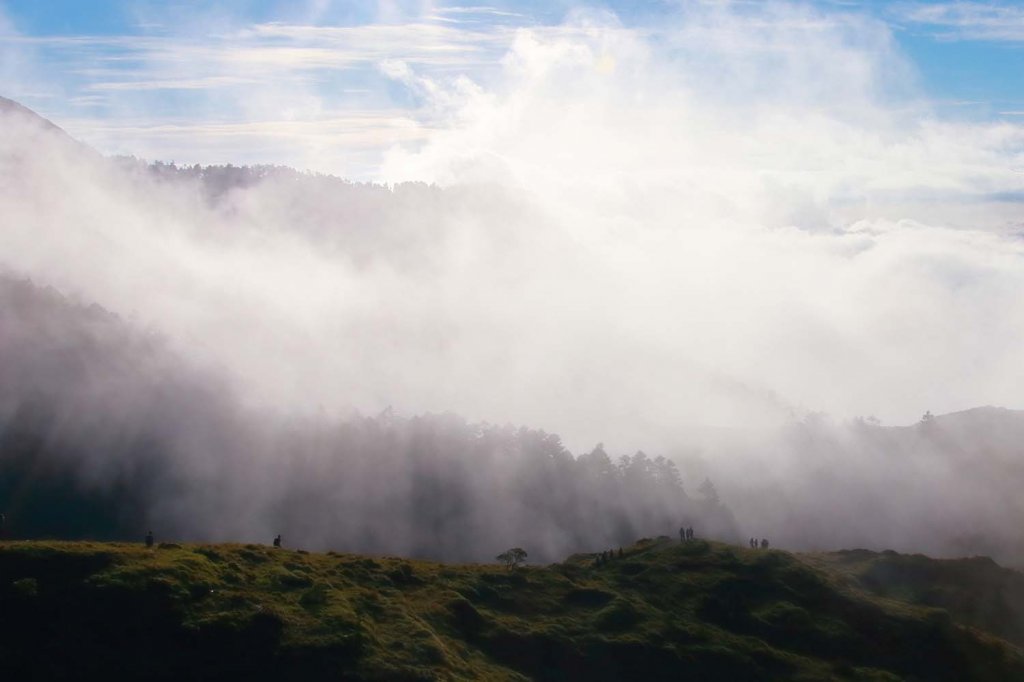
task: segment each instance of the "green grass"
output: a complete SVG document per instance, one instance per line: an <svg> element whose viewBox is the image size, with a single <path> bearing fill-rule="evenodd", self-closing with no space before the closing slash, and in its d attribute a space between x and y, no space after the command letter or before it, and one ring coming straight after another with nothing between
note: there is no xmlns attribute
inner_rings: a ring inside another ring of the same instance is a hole
<svg viewBox="0 0 1024 682"><path fill-rule="evenodd" d="M0 544L0 671L8 678L220 679L245 676L250 679L509 680L536 679L923 680L1024 679L1024 657L1015 646L995 636L1006 633L955 611L938 609L914 595L930 588L906 578L882 590L876 575L890 555L796 555L697 541L684 544L663 539L641 541L602 566L590 555L576 555L559 564L508 571L497 565L445 564L388 557L306 553L254 545L162 545L156 548L110 543L21 542ZM936 577L939 593L952 600L954 585ZM914 579L943 574L921 569Z"/></svg>
<svg viewBox="0 0 1024 682"><path fill-rule="evenodd" d="M890 551L849 550L840 552L798 555L808 565L835 575L846 583L854 585L879 599L893 603L904 602L944 612L955 621L998 636L1020 646L1024 645L1024 573L999 566L987 557L938 560L921 555L903 555Z"/></svg>

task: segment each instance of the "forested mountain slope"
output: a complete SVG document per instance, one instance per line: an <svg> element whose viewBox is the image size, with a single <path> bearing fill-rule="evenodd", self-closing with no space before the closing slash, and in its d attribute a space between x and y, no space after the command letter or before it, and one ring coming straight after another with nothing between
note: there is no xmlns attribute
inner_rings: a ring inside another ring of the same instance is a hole
<svg viewBox="0 0 1024 682"><path fill-rule="evenodd" d="M601 544L619 544L647 530L669 532L685 521L718 536L736 537L735 523L724 503L699 493L689 496L672 461L639 453L614 460L600 447L576 458L552 434L524 428L470 423L452 415L352 417L344 420L263 418L243 407L226 385L173 353L158 336L137 331L120 318L96 306L78 303L26 281L0 278L0 496L14 537L133 539L152 526L173 537L215 540L254 539L278 532L309 547L348 549L450 559L482 559L511 544L530 544L538 557L553 558L560 551Z"/></svg>

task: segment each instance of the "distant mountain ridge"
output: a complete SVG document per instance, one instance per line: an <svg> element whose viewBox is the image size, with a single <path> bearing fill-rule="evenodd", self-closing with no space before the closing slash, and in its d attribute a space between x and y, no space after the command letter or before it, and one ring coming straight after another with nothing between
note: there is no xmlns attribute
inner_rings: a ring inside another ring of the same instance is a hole
<svg viewBox="0 0 1024 682"><path fill-rule="evenodd" d="M23 116L38 123L43 126L62 133L67 134L64 130L50 121L29 108L16 101L0 96L0 113L9 115L13 114Z"/></svg>
<svg viewBox="0 0 1024 682"><path fill-rule="evenodd" d="M989 405L985 405L958 411L932 416L936 423L953 426L953 425L970 424L978 425L987 422L999 422L1010 423L1020 421L1024 426L1024 410L1013 409Z"/></svg>
<svg viewBox="0 0 1024 682"><path fill-rule="evenodd" d="M79 154L83 154L94 159L103 159L102 155L92 147L71 135L61 127L29 108L14 100L0 96L0 121L5 117L12 117L20 119L23 124L42 132L53 135L68 150ZM4 150L0 146L0 154Z"/></svg>

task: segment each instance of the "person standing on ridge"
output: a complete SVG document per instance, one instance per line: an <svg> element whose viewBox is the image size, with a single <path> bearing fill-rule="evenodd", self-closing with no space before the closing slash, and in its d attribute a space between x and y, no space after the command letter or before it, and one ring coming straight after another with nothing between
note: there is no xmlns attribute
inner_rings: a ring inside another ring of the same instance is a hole
<svg viewBox="0 0 1024 682"><path fill-rule="evenodd" d="M147 548L152 548L154 541L154 536L152 530L149 530L145 538L145 544Z"/></svg>

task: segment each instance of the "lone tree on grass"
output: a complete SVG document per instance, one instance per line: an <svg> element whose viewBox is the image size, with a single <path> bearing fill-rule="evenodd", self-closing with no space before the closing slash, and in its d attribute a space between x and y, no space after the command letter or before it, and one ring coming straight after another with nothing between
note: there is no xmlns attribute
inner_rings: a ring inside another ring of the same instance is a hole
<svg viewBox="0 0 1024 682"><path fill-rule="evenodd" d="M521 548L516 547L508 550L497 556L496 559L504 564L509 571L515 568L527 558L527 552Z"/></svg>

